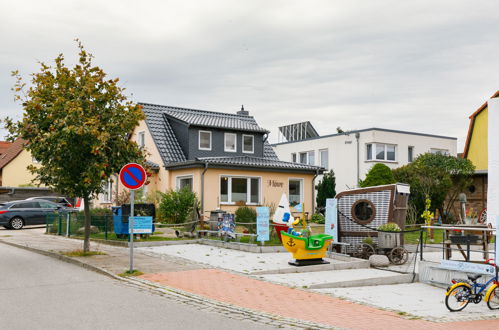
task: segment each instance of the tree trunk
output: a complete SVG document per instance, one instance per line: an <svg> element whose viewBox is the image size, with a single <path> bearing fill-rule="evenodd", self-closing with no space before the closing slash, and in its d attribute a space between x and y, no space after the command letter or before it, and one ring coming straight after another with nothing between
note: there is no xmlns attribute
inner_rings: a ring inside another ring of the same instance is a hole
<svg viewBox="0 0 499 330"><path fill-rule="evenodd" d="M89 205L90 207L90 199L87 195L83 198L84 200L84 213L85 217L84 228L84 238L83 251L85 252L89 252L90 250L90 229L91 223L90 210Z"/></svg>

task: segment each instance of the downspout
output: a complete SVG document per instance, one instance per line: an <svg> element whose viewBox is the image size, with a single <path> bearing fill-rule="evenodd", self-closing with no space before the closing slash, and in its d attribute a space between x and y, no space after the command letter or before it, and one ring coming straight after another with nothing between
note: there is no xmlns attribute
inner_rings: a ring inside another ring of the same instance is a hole
<svg viewBox="0 0 499 330"><path fill-rule="evenodd" d="M208 164L206 161L204 164L204 169L201 176L201 214L203 218L204 216L204 176L208 168Z"/></svg>
<svg viewBox="0 0 499 330"><path fill-rule="evenodd" d="M357 144L357 177L356 186L358 186L360 179L360 146L359 142L360 134L358 131L355 135Z"/></svg>
<svg viewBox="0 0 499 330"><path fill-rule="evenodd" d="M315 213L316 204L315 195L315 180L319 174L319 169L316 169L316 173L313 178L312 183L312 214Z"/></svg>

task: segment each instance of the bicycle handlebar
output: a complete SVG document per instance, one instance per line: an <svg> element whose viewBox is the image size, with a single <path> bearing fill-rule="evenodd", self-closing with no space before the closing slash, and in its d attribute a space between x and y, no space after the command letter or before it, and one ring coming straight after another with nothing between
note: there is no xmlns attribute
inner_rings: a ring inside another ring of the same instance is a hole
<svg viewBox="0 0 499 330"><path fill-rule="evenodd" d="M485 263L489 264L497 268L498 266L494 263L490 261L492 261L495 259L490 258L486 260Z"/></svg>

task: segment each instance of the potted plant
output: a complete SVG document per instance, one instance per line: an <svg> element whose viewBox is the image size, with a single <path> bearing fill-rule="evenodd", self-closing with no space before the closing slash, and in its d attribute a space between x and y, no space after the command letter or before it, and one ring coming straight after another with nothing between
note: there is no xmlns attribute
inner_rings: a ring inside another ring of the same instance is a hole
<svg viewBox="0 0 499 330"><path fill-rule="evenodd" d="M388 248L393 248L400 245L400 233L401 229L396 223L392 222L388 222L376 228L379 230L378 235L378 247L383 249Z"/></svg>

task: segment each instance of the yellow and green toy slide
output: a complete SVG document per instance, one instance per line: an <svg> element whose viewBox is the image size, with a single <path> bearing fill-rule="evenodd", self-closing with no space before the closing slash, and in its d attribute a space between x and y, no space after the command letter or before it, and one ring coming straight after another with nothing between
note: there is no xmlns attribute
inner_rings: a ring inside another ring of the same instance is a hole
<svg viewBox="0 0 499 330"><path fill-rule="evenodd" d="M328 264L329 262L322 259L325 257L328 247L332 241L332 236L325 234L319 234L306 237L293 235L285 232L281 232L282 242L283 245L288 252L292 253L293 258L295 258L295 262L289 262L290 265L300 266L320 264Z"/></svg>

